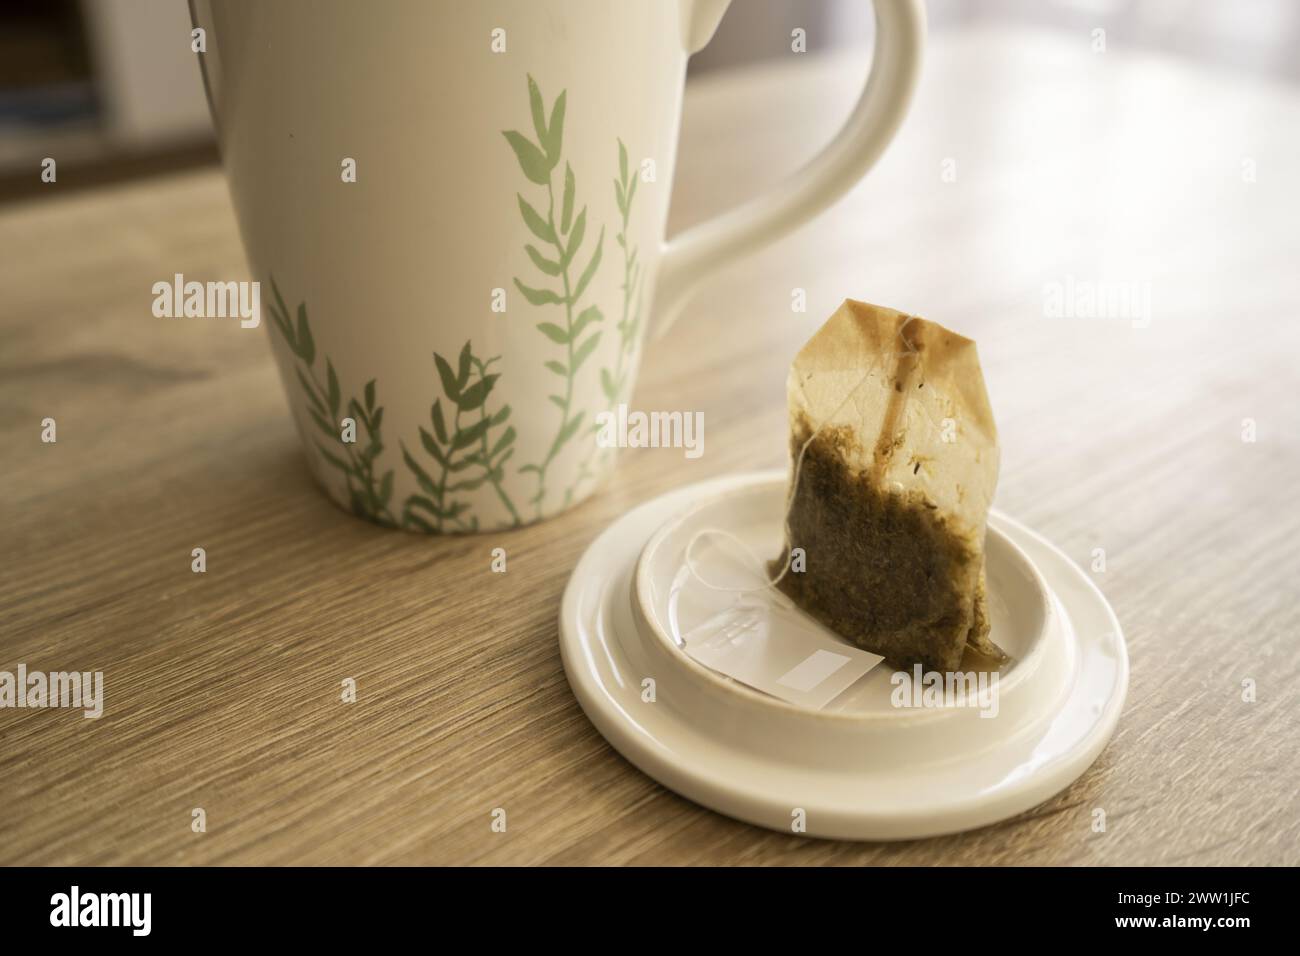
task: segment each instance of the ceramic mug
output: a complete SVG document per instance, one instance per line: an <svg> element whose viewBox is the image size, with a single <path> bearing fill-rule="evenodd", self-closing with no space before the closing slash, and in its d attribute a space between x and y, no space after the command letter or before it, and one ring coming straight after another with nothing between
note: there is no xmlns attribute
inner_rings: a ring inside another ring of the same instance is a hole
<svg viewBox="0 0 1300 956"><path fill-rule="evenodd" d="M376 5L344 0L191 0L194 26L203 30L200 61L240 228L288 400L315 478L335 502L379 524L433 533L496 529L547 518L588 497L611 466L612 452L597 441L596 416L628 400L644 339L667 328L689 288L705 274L801 224L851 188L880 155L902 119L917 78L925 26L920 0L876 0L876 42L867 86L842 131L812 162L784 185L665 243L664 238L687 58L711 38L728 0L495 0L491 3L403 0Z"/></svg>

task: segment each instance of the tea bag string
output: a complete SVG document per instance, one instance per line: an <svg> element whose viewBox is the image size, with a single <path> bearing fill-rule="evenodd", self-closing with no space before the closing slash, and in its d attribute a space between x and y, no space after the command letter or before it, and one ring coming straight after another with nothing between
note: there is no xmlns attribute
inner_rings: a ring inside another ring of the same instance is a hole
<svg viewBox="0 0 1300 956"><path fill-rule="evenodd" d="M777 586L789 571L792 563L789 521L795 494L800 480L803 461L807 450L823 429L833 420L871 376L876 367L872 366L865 371L854 387L847 392L836 407L822 420L802 444L795 459L791 480L787 493L783 522L786 550L785 562L781 570L775 577L768 579L761 559L738 537L722 528L706 527L699 529L689 540L684 553L684 562L693 577L709 590L738 593L753 593L770 589L780 595ZM756 586L733 586L719 585L709 581L702 575L696 566L693 552L698 543L703 539L710 536L726 539L737 545L765 580L764 584ZM801 379L800 388L802 393L805 384Z"/></svg>

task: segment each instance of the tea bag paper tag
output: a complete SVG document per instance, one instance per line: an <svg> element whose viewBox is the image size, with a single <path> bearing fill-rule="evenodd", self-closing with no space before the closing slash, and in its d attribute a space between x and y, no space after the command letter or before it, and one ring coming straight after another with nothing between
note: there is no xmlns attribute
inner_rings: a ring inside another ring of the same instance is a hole
<svg viewBox="0 0 1300 956"><path fill-rule="evenodd" d="M684 633L685 652L697 662L758 690L798 706L819 710L884 659L841 641L798 610L778 604L762 595L745 597Z"/></svg>

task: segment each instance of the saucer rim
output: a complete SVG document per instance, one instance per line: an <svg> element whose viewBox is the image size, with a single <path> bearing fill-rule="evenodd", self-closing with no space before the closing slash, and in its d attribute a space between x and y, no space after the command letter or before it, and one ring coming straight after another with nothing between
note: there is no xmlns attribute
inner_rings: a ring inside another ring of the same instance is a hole
<svg viewBox="0 0 1300 956"><path fill-rule="evenodd" d="M788 804L775 798L772 790L788 788L801 771L786 764L757 761L727 747L721 753L736 760L739 773L729 777L719 766L699 759L699 748L719 743L670 708L641 724L597 667L595 654L611 651L602 633L581 618L584 602L595 601L593 624L606 625L612 610L610 581L625 576L630 589L632 567L612 568L606 552L628 536L628 525L666 508L665 520L694 496L714 492L750 475L727 475L668 492L627 511L596 538L580 558L563 594L559 622L561 657L569 685L587 717L612 748L654 781L688 799L723 815L777 832L790 833ZM1118 618L1093 581L1054 544L1016 520L1005 516L1006 524L1062 564L1073 585L1084 584L1080 599L1105 618L1113 660L1113 677L1103 705L1092 709L1092 718L1083 733L1023 776L1004 780L994 789L883 807L805 791L798 805L808 810L805 836L860 841L891 841L943 835L991 825L1029 810L1068 787L1092 765L1114 734L1130 684L1128 655ZM1053 587L1051 593L1067 615L1077 605L1064 602ZM614 639L623 664L635 663ZM630 596L624 593L625 613L631 622ZM844 771L851 779L869 779L865 773ZM1082 703L1069 696L1060 711ZM640 549L622 559L633 566ZM1017 734L1008 734L1006 746L1014 745ZM587 643L591 637L601 638L599 645Z"/></svg>

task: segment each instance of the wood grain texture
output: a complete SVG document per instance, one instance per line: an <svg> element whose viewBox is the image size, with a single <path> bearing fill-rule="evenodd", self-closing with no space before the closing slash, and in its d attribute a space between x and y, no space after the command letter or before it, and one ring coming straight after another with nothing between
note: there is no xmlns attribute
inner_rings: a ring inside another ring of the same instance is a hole
<svg viewBox="0 0 1300 956"><path fill-rule="evenodd" d="M248 275L222 177L213 170L14 207L0 213L0 541L0 668L103 670L108 698L100 721L63 710L0 710L0 863L916 864L1294 864L1300 861L1297 765L1300 414L1297 410L1300 98L1296 90L1124 51L1090 54L1087 39L1000 30L947 35L934 41L913 115L878 169L837 209L703 289L674 333L649 348L635 406L705 412L706 454L694 462L669 449L626 452L608 489L569 514L513 534L437 539L378 530L337 511L310 483L263 335L220 322L157 320L150 313L152 283L177 271L198 280ZM797 348L846 295L917 312L977 338L1004 448L997 506L1046 534L1085 568L1104 547L1107 570L1092 574L1124 622L1133 668L1129 700L1114 739L1091 770L1062 794L1015 820L958 836L892 845L836 843L773 834L713 814L663 789L630 766L592 729L567 687L556 644L559 596L580 553L615 516L658 493L707 476L780 465L785 459L785 371ZM688 91L673 220L694 222L777 180L818 148L846 113L866 64L860 58L791 58L791 63L707 79ZM1064 279L1149 283L1151 322L1045 318L1044 286ZM340 680L357 679L359 703L339 703ZM489 574L490 550L508 550L507 574ZM190 573L190 549L207 548L208 573ZM43 417L57 418L58 444L38 440ZM509 811L508 833L490 832L494 807ZM190 832L193 807L207 811L208 833ZM807 313L791 312L791 289L807 289ZM1257 421L1258 441L1242 442L1242 419ZM1109 815L1105 834L1090 830L1096 807ZM1241 700L1244 678L1258 682L1257 702ZM943 160L955 159L956 181L941 178Z"/></svg>

